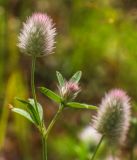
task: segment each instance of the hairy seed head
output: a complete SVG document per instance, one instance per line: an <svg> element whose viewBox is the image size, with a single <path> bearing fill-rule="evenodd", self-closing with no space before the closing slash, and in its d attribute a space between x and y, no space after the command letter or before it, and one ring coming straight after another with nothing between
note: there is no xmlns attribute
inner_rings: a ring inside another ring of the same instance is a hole
<svg viewBox="0 0 137 160"><path fill-rule="evenodd" d="M96 117L94 117L94 126L97 131L106 137L109 141L110 142L114 144L122 144L125 140L129 127L130 121L130 109L131 107L129 102L129 98L126 93L122 90L118 89L114 89L107 93L104 98L103 98L99 109Z"/></svg>
<svg viewBox="0 0 137 160"><path fill-rule="evenodd" d="M54 27L54 25L51 18L47 15L42 13L34 13L31 17L30 16L24 24L23 23L23 27L21 30L20 34L18 38L19 39L18 46L20 48L21 52L28 54L28 55L38 57L46 55L53 53L52 51L53 51L55 41L54 39L56 34L56 30Z"/></svg>

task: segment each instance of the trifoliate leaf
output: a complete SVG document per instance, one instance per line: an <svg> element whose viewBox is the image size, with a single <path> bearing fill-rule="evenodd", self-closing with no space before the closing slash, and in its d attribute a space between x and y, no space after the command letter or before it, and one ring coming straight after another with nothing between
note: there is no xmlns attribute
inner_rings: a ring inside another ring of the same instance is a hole
<svg viewBox="0 0 137 160"><path fill-rule="evenodd" d="M41 122L43 119L43 109L40 103L37 102L37 105L40 118ZM34 99L28 99L29 103L36 109L36 108L35 104Z"/></svg>
<svg viewBox="0 0 137 160"><path fill-rule="evenodd" d="M32 118L35 122L36 124L40 124L40 123L39 119L40 115L37 115L40 113L37 113L37 110L34 104L33 106L32 103L29 102L31 102L30 99L26 100L22 100L22 99L16 97L16 101L17 100L25 105L26 105L26 109L30 114ZM42 115L40 116L42 117ZM41 119L40 118L40 120L41 120Z"/></svg>

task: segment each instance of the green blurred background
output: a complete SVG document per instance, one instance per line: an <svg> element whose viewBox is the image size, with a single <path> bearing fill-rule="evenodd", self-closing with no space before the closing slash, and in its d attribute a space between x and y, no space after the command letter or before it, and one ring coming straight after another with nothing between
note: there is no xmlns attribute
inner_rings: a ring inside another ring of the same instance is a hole
<svg viewBox="0 0 137 160"><path fill-rule="evenodd" d="M83 72L81 83L82 90L76 101L97 105L101 102L101 98L110 88L121 88L126 90L132 99L133 113L133 117L127 142L123 147L116 150L116 155L119 155L121 160L137 160L137 121L135 117L137 116L137 108L136 104L137 94L137 76L136 72L137 64L137 1L133 0L44 0L0 0L0 106L0 160L39 160L41 156L41 142L40 137L36 129L27 121L23 118L15 114L11 114L7 106L11 103L19 107L23 107L13 99L17 96L25 99L31 95L30 88L30 69L31 59L25 55L21 54L17 46L17 38L23 21L34 12L42 11L48 13L53 19L58 33L56 37L56 46L55 53L48 57L38 59L35 77L36 77L36 86L46 86L51 89L57 90L57 82L55 74L56 70L60 71L67 79L79 69ZM93 152L97 142L92 142L92 138L88 141L82 139L80 134L85 133L84 138L89 138L87 127L90 123L93 112L84 110L66 109L54 127L49 138L48 155L50 160L87 160ZM45 120L47 125L57 110L57 106L43 96L38 92L38 98L44 108L45 114ZM109 160L110 151L104 143L98 155L98 159L103 160Z"/></svg>

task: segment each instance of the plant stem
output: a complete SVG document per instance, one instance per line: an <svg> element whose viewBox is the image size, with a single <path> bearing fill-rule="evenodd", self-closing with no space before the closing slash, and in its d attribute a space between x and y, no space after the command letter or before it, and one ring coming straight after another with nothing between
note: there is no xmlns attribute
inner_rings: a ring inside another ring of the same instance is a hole
<svg viewBox="0 0 137 160"><path fill-rule="evenodd" d="M60 104L59 108L57 112L49 125L46 132L45 137L46 135L46 141L48 138L48 136L53 126L58 118L64 107L64 105Z"/></svg>
<svg viewBox="0 0 137 160"><path fill-rule="evenodd" d="M31 84L32 94L34 101L37 113L38 113L37 98L36 100L35 86L34 79L35 67L36 57L32 57L32 61L31 72Z"/></svg>
<svg viewBox="0 0 137 160"><path fill-rule="evenodd" d="M102 136L97 146L95 151L94 152L92 157L91 160L95 160L94 159L99 148L103 140L104 136Z"/></svg>
<svg viewBox="0 0 137 160"><path fill-rule="evenodd" d="M58 118L64 107L61 103L57 112L52 120L49 125L47 129L45 134L42 134L42 139L43 153L43 160L47 160L47 142L48 136L53 126Z"/></svg>
<svg viewBox="0 0 137 160"><path fill-rule="evenodd" d="M34 77L35 69L36 57L32 57L32 61L31 72L31 83L32 95L34 100L35 108L36 106L36 111L38 114L39 115L38 106L37 105L37 101L35 89L35 84ZM45 135L42 133L42 154L43 160L47 160L47 144ZM43 126L43 125L41 121L40 122L40 117L39 117L39 121L42 128Z"/></svg>
<svg viewBox="0 0 137 160"><path fill-rule="evenodd" d="M44 135L42 135L42 152L43 160L47 160L47 143L46 139Z"/></svg>

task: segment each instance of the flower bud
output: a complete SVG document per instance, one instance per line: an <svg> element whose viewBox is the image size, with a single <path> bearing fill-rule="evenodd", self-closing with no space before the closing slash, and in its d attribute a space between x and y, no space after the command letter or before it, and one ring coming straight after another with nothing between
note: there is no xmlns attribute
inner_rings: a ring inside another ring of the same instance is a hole
<svg viewBox="0 0 137 160"><path fill-rule="evenodd" d="M64 83L66 84L65 85L61 87L59 87L59 90L62 97L66 99L64 100L71 100L75 99L80 90L78 83L73 82L69 81Z"/></svg>
<svg viewBox="0 0 137 160"><path fill-rule="evenodd" d="M102 101L96 117L94 117L94 128L100 133L106 137L110 143L115 144L122 144L125 140L129 127L130 121L130 109L131 107L129 102L129 98L126 93L122 90L118 89L114 89L106 94Z"/></svg>
<svg viewBox="0 0 137 160"><path fill-rule="evenodd" d="M45 14L41 13L35 13L30 17L29 17L25 23L24 22L23 27L20 34L18 38L19 39L18 46L20 48L21 52L28 54L28 55L38 57L46 55L51 54L53 50L55 41L54 39L56 34L56 30L54 27L54 23L53 25L52 19Z"/></svg>

